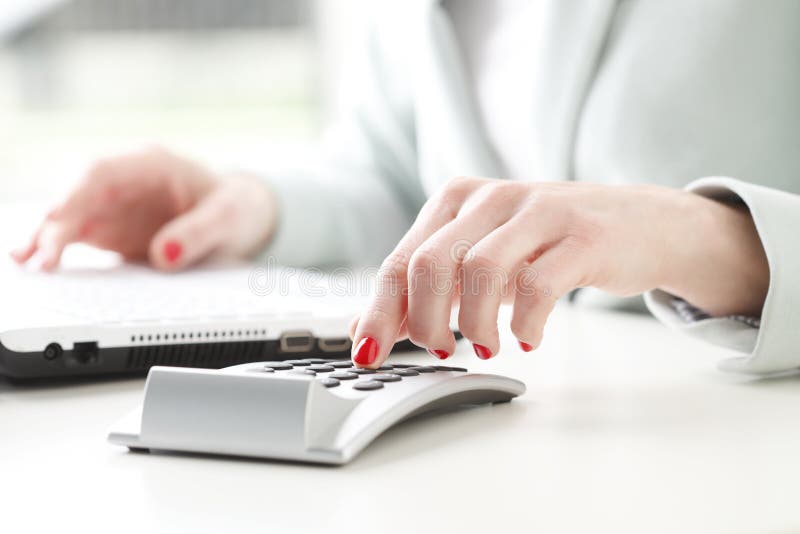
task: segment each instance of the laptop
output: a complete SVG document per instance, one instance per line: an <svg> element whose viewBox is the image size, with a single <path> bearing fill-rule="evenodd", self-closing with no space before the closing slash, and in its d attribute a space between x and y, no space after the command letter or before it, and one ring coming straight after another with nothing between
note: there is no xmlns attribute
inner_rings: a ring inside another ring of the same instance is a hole
<svg viewBox="0 0 800 534"><path fill-rule="evenodd" d="M43 273L30 268L21 268L9 260L0 261L0 285L4 304L0 313L0 374L14 379L143 373L153 365L217 368L254 361L294 359L310 357L347 358L350 352L349 324L364 303L369 290L362 275L344 272L335 276L316 271L304 271L263 264L227 264L207 265L181 273L159 273L145 265L126 265L115 255L77 245L69 249L61 268L53 273Z"/></svg>

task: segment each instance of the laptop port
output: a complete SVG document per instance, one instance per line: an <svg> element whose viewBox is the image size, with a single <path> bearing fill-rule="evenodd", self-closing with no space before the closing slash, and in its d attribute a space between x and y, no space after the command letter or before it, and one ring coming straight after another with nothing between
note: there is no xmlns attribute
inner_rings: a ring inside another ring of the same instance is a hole
<svg viewBox="0 0 800 534"><path fill-rule="evenodd" d="M350 349L352 342L350 339L345 337L346 338L323 338L318 340L318 346L321 351L326 352L343 352Z"/></svg>
<svg viewBox="0 0 800 534"><path fill-rule="evenodd" d="M313 349L314 343L314 338L309 331L294 331L283 333L280 338L280 351L286 353L309 352Z"/></svg>
<svg viewBox="0 0 800 534"><path fill-rule="evenodd" d="M93 364L98 362L98 346L97 342L74 342L71 355L73 362L80 364Z"/></svg>
<svg viewBox="0 0 800 534"><path fill-rule="evenodd" d="M49 343L43 351L43 355L46 360L54 360L58 358L63 354L63 350L60 344L56 343Z"/></svg>

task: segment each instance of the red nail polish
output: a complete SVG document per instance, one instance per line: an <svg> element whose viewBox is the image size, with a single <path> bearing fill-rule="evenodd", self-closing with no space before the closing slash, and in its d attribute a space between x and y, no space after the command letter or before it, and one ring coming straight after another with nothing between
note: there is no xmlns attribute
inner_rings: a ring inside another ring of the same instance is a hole
<svg viewBox="0 0 800 534"><path fill-rule="evenodd" d="M450 353L446 351L438 349L428 349L428 352L432 355L436 357L441 360L443 360L449 357Z"/></svg>
<svg viewBox="0 0 800 534"><path fill-rule="evenodd" d="M533 350L533 346L527 343L522 341L518 341L520 348L525 352L529 352Z"/></svg>
<svg viewBox="0 0 800 534"><path fill-rule="evenodd" d="M353 361L360 365L369 365L376 361L379 348L377 341L371 337L363 337L355 348L353 355Z"/></svg>
<svg viewBox="0 0 800 534"><path fill-rule="evenodd" d="M173 263L179 259L182 253L182 247L179 242L173 241L168 241L164 244L163 251L165 257L169 263Z"/></svg>
<svg viewBox="0 0 800 534"><path fill-rule="evenodd" d="M486 360L492 357L492 353L488 347L475 343L473 343L473 348L477 356L481 359Z"/></svg>

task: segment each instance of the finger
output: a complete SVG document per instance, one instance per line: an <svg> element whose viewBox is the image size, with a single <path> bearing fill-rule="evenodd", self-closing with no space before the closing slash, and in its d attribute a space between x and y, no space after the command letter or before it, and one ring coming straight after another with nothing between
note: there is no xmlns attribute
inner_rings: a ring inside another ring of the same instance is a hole
<svg viewBox="0 0 800 534"><path fill-rule="evenodd" d="M29 240L27 244L22 247L10 251L10 255L13 260L21 264L26 262L34 255L38 248L38 242L42 227L41 225L34 233Z"/></svg>
<svg viewBox="0 0 800 534"><path fill-rule="evenodd" d="M527 352L535 349L541 344L545 324L558 299L573 289L582 286L583 274L586 270L585 262L577 250L562 241L547 250L532 263L521 268L515 276L515 296L511 324L511 330L518 340L522 349Z"/></svg>
<svg viewBox="0 0 800 534"><path fill-rule="evenodd" d="M396 337L395 342L403 341L408 338L408 332L405 319L403 321ZM348 330L348 334L351 339L354 339L355 333L360 318L361 317L357 316L352 319Z"/></svg>
<svg viewBox="0 0 800 534"><path fill-rule="evenodd" d="M556 230L554 218L540 217L535 214L522 214L514 217L494 230L470 249L463 261L459 314L459 327L464 336L472 342L475 353L480 359L487 359L497 354L500 348L498 328L498 313L501 302L510 291L509 285L514 275L526 259L536 255L546 244Z"/></svg>
<svg viewBox="0 0 800 534"><path fill-rule="evenodd" d="M407 311L408 277L409 263L414 252L428 237L455 217L461 205L470 192L487 181L480 179L466 179L460 180L432 199L424 206L412 227L383 263L378 273L375 293L366 308L362 313L355 332L352 359L357 366L374 368L380 366L386 358L397 336Z"/></svg>
<svg viewBox="0 0 800 534"><path fill-rule="evenodd" d="M79 239L79 231L74 221L53 221L45 224L38 238L37 248L41 270L51 271L57 267L61 259L65 247L69 244Z"/></svg>
<svg viewBox="0 0 800 534"><path fill-rule="evenodd" d="M152 265L158 269L169 271L179 270L205 259L223 244L230 222L235 216L235 204L225 190L219 190L208 195L192 209L165 224L153 237L149 246L148 256Z"/></svg>
<svg viewBox="0 0 800 534"><path fill-rule="evenodd" d="M427 349L440 359L446 358L455 351L455 339L449 327L454 293L459 270L464 257L473 245L506 221L514 205L509 202L496 202L486 197L483 202L474 203L455 218L438 230L417 249L412 258L409 274L409 289L407 318L409 337L414 343Z"/></svg>

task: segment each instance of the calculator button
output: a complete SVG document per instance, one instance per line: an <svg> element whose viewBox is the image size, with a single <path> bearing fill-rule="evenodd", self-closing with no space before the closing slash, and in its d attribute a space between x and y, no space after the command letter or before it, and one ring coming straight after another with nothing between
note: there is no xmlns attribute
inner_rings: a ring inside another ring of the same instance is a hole
<svg viewBox="0 0 800 534"><path fill-rule="evenodd" d="M357 382L353 385L354 389L363 391L376 390L384 387L383 383L379 381L373 380L366 380Z"/></svg>
<svg viewBox="0 0 800 534"><path fill-rule="evenodd" d="M396 382L401 380L401 376L396 374L388 373L382 374L384 373L380 373L374 375L370 377L370 379L377 380L383 382Z"/></svg>
<svg viewBox="0 0 800 534"><path fill-rule="evenodd" d="M389 371L393 370L394 367L391 365L381 365L381 366L376 369L376 370L381 371Z"/></svg>
<svg viewBox="0 0 800 534"><path fill-rule="evenodd" d="M372 369L360 368L350 368L352 369L348 369L348 371L359 375L372 374L374 374L376 371Z"/></svg>
<svg viewBox="0 0 800 534"><path fill-rule="evenodd" d="M334 371L334 367L326 364L313 364L308 367L308 369L317 372L330 372Z"/></svg>
<svg viewBox="0 0 800 534"><path fill-rule="evenodd" d="M414 364L406 364L394 363L391 365L395 368L409 368L417 366Z"/></svg>
<svg viewBox="0 0 800 534"><path fill-rule="evenodd" d="M332 361L326 364L335 368L340 369L346 369L351 367L352 366L352 362L348 360L345 360L341 361Z"/></svg>
<svg viewBox="0 0 800 534"><path fill-rule="evenodd" d="M306 366L311 365L312 361L304 359L302 360L286 360L285 363L295 366Z"/></svg>
<svg viewBox="0 0 800 534"><path fill-rule="evenodd" d="M273 362L265 362L264 365L265 368L270 368L276 371L293 369L293 366L287 362L275 361Z"/></svg>
<svg viewBox="0 0 800 534"><path fill-rule="evenodd" d="M314 358L308 358L307 360L312 364L322 364L327 363L330 361L326 359Z"/></svg>
<svg viewBox="0 0 800 534"><path fill-rule="evenodd" d="M431 366L438 371L448 371L463 372L467 372L467 369L459 367L455 367L438 365Z"/></svg>
<svg viewBox="0 0 800 534"><path fill-rule="evenodd" d="M431 373L436 372L436 368L429 366L416 366L409 368L416 371L420 373Z"/></svg>
<svg viewBox="0 0 800 534"><path fill-rule="evenodd" d="M391 372L402 377L417 376L420 374L420 373L412 369L399 368L401 369L395 369Z"/></svg>
<svg viewBox="0 0 800 534"><path fill-rule="evenodd" d="M293 374L306 375L315 376L316 374L313 370L305 369L295 369L291 371L290 370L289 374Z"/></svg>
<svg viewBox="0 0 800 534"><path fill-rule="evenodd" d="M331 378L342 380L349 380L358 378L358 374L347 371L338 371L327 375Z"/></svg>
<svg viewBox="0 0 800 534"><path fill-rule="evenodd" d="M340 385L340 381L334 378L329 377L325 377L320 380L320 381L324 387L328 388L335 387Z"/></svg>

